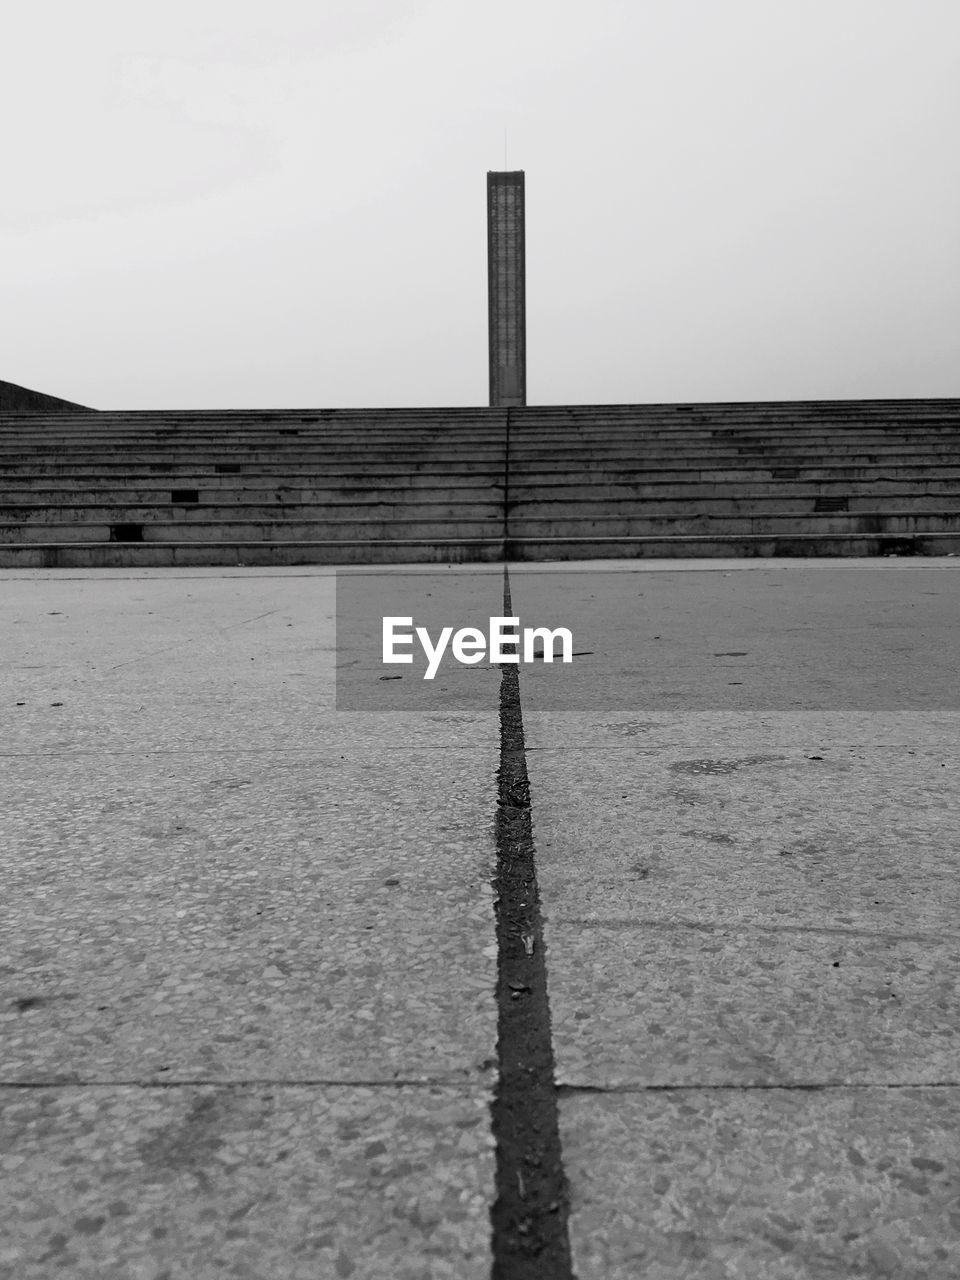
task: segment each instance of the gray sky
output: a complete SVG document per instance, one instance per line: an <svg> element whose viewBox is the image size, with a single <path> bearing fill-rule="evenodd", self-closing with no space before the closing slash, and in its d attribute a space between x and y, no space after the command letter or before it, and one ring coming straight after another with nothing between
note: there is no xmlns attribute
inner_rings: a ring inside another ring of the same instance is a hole
<svg viewBox="0 0 960 1280"><path fill-rule="evenodd" d="M960 6L953 0L635 0L168 0L151 6L126 0L39 0L6 13L0 63L3 196L0 202L0 377L101 408L464 405L486 403L485 171L507 167L526 170L528 397L530 404L960 395Z"/></svg>

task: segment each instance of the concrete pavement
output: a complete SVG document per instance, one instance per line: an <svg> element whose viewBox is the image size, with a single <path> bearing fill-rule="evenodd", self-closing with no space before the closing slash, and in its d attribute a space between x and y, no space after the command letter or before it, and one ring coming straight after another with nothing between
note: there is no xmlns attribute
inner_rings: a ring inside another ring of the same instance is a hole
<svg viewBox="0 0 960 1280"><path fill-rule="evenodd" d="M795 564L681 573L604 573L600 565L577 575L512 572L513 599L520 612L561 595L578 644L591 651L565 689L545 666L522 683L539 884L543 902L562 1145L572 1192L570 1235L579 1280L873 1277L945 1278L960 1272L958 981L960 953L956 833L960 816L957 624L960 580L953 568L920 570L882 561L867 567Z"/></svg>
<svg viewBox="0 0 960 1280"><path fill-rule="evenodd" d="M182 1280L211 1277L488 1277L498 1245L489 1225L497 1159L490 1123L498 1047L495 905L499 671L445 666L443 683L402 686L412 710L336 710L377 685L381 673L360 661L334 675L335 579L330 569L4 572L0 576L4 918L0 963L0 1159L6 1204L0 1276ZM570 1197L569 1234L576 1276L670 1280L889 1276L944 1280L960 1271L957 875L960 580L957 561L922 561L511 566L513 602L522 620L572 626L579 656L571 667L521 668L520 689L556 1070L556 1103ZM498 566L430 571L435 614L498 614L503 600ZM351 570L359 609L385 598L384 571Z"/></svg>

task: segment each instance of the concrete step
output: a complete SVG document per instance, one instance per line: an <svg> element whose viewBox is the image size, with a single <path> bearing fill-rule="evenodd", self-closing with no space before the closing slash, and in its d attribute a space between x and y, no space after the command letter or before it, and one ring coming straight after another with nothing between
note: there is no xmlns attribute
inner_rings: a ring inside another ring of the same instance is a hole
<svg viewBox="0 0 960 1280"><path fill-rule="evenodd" d="M494 426L476 425L410 429L389 426L359 430L349 427L333 429L313 429L293 427L237 429L229 425L174 428L165 429L149 426L112 430L87 426L85 430L61 430L54 426L27 429L0 421L0 444L8 445L20 441L38 448L52 441L78 447L89 441L110 446L139 441L158 447L172 447L183 444L228 442L246 447L260 443L280 446L350 447L388 444L393 441L412 447L428 448L443 441L504 443L506 431Z"/></svg>
<svg viewBox="0 0 960 1280"><path fill-rule="evenodd" d="M152 461L159 456L215 458L231 455L246 457L277 456L286 460L377 456L410 458L455 456L464 450L468 457L502 458L507 441L475 432L458 435L449 432L428 441L412 440L398 434L366 439L313 440L296 437L241 439L219 435L169 438L131 437L62 439L50 437L40 439L0 433L0 461L55 456L74 458L90 455L110 459L123 454L141 454ZM960 432L903 432L808 435L792 433L751 437L714 433L667 435L633 432L615 436L593 431L573 435L552 433L537 440L510 435L510 456L517 459L583 455L584 449L617 458L639 452L645 455L684 453L792 453L900 451L951 452L960 449Z"/></svg>
<svg viewBox="0 0 960 1280"><path fill-rule="evenodd" d="M152 455L162 453L280 452L285 458L302 454L347 454L400 451L406 454L448 452L467 448L472 454L501 455L506 441L502 434L477 431L440 433L420 440L395 431L362 438L355 435L317 438L272 433L264 436L240 436L223 433L187 433L177 436L141 434L110 437L89 432L66 438L46 433L32 435L0 430L0 454L7 457L22 453L41 457L57 451L71 456L92 451L108 456L120 450L137 450ZM587 443L594 449L616 454L641 448L653 452L706 449L815 451L824 448L846 451L852 448L925 448L935 450L960 445L960 429L940 430L848 432L782 432L730 433L717 430L666 434L640 430L608 432L596 428L574 432L510 433L511 452L520 457L582 450Z"/></svg>
<svg viewBox="0 0 960 1280"><path fill-rule="evenodd" d="M74 434L117 434L133 438L144 433L169 434L236 433L242 435L257 433L274 435L283 433L324 435L337 434L354 439L376 432L382 433L431 435L458 432L477 434L486 431L503 434L508 423L504 412L478 417L467 416L425 417L404 418L388 414L376 417L318 419L310 417L285 416L268 419L249 419L236 415L203 415L192 418L171 418L161 414L124 415L101 412L92 416L76 417L36 414L18 417L0 412L0 429L37 434L49 433Z"/></svg>
<svg viewBox="0 0 960 1280"><path fill-rule="evenodd" d="M489 563L503 560L548 561L634 557L668 559L739 557L960 556L960 534L933 534L892 536L867 534L825 535L820 534L611 538L593 537L464 540L445 544L434 540L388 540L378 541L210 543L205 542L42 544L0 545L0 568L73 568L199 566L267 566L325 564L406 563Z"/></svg>
<svg viewBox="0 0 960 1280"><path fill-rule="evenodd" d="M135 475L118 470L111 477L95 467L85 472L0 476L0 491L9 502L22 495L53 500L64 494L142 494L144 501L157 494L169 499L174 490L193 490L213 501L228 493L275 498L277 493L305 501L320 500L328 496L368 493L403 493L414 487L418 492L443 494L453 489L466 496L502 492L503 472L401 473L385 468L318 476L313 469L270 474L230 470L212 474L188 471L136 469ZM892 468L879 465L790 468L635 468L593 472L552 472L510 476L510 495L526 498L536 494L568 496L583 490L602 496L649 496L678 492L755 493L787 491L852 492L863 486L882 486L880 492L903 487L954 490L960 477L960 466L932 465Z"/></svg>
<svg viewBox="0 0 960 1280"><path fill-rule="evenodd" d="M225 440L246 443L259 441L331 443L369 443L391 439L427 444L442 438L503 440L507 434L505 422L400 423L389 421L362 424L342 423L321 425L216 423L208 421L166 425L151 420L135 423L112 423L99 415L74 424L46 420L14 422L0 415L0 441L16 439L41 444L50 441L76 443L88 440L108 442L138 440L160 443L188 440ZM688 421L677 420L587 418L575 422L547 421L530 424L511 417L510 439L519 444L536 444L548 440L597 438L614 440L635 438L658 439L708 438L759 440L770 438L850 439L858 437L955 436L960 429L960 413L953 416L911 420L868 419L861 422L794 421L728 422L712 417Z"/></svg>
<svg viewBox="0 0 960 1280"><path fill-rule="evenodd" d="M311 495L382 493L405 493L414 488L418 492L445 494L450 491L483 494L503 492L503 470L486 473L467 472L457 473L408 472L398 474L395 469L383 468L368 474L362 471L340 472L330 476L318 476L313 469L275 473L227 471L211 473L166 470L142 472L128 475L121 471L99 476L73 474L0 476L0 493L11 495L18 493L105 494L116 492L140 492L170 496L174 491L193 490L211 493L216 501L221 494L232 492L244 495L263 494L265 502L274 499L277 493L304 496L304 500L312 500Z"/></svg>
<svg viewBox="0 0 960 1280"><path fill-rule="evenodd" d="M505 557L502 538L455 539L447 542L439 538L415 539L363 539L318 541L189 542L159 542L127 543L109 542L0 545L0 568L73 568L223 566L262 566L431 563L456 564L501 562Z"/></svg>
<svg viewBox="0 0 960 1280"><path fill-rule="evenodd" d="M549 442L581 443L587 440L613 443L640 439L663 442L699 440L762 444L768 440L779 442L794 440L813 442L836 441L841 443L854 440L937 439L956 440L960 434L960 421L927 424L919 423L909 426L879 423L835 426L828 424L773 424L751 427L710 425L688 426L651 425L636 423L584 423L573 426L551 425L533 429L511 427L510 435L511 447L539 447Z"/></svg>
<svg viewBox="0 0 960 1280"><path fill-rule="evenodd" d="M112 526L107 521L61 524L37 521L28 524L0 522L0 544L103 542L176 542L182 538L194 542L243 542L283 540L301 542L405 540L437 540L444 543L501 536L503 518L449 519L424 519L397 517L305 520L221 520L191 521L160 519L144 523L124 521Z"/></svg>
<svg viewBox="0 0 960 1280"><path fill-rule="evenodd" d="M256 440L241 441L218 438L167 441L146 439L88 440L79 441L0 439L0 465L24 459L46 459L81 460L90 456L111 460L139 455L150 461L162 461L196 457L223 460L255 459L263 456L284 460L327 458L338 459L378 458L385 461L398 457L412 461L422 458L447 457L463 454L468 458L504 459L506 443L466 436L461 439L451 437L425 444L401 440L351 441Z"/></svg>
<svg viewBox="0 0 960 1280"><path fill-rule="evenodd" d="M356 466L361 460L384 465L394 464L401 469L443 468L449 464L472 464L503 468L505 455L502 448L464 447L459 449L449 444L431 451L405 450L399 446L363 452L356 447L341 450L265 449L260 448L237 450L227 448L174 450L161 448L147 449L137 445L108 450L91 447L71 451L23 450L11 449L0 455L0 473L31 465L41 470L52 463L61 466L70 464L114 466L167 464L199 467L238 463L244 465L267 464L285 469L289 466L310 466L321 469L340 466Z"/></svg>
<svg viewBox="0 0 960 1280"><path fill-rule="evenodd" d="M214 493L221 491L313 493L421 489L443 491L454 487L472 490L501 488L504 480L503 468L405 471L385 465L371 464L367 471L357 468L332 470L300 467L279 471L228 465L215 472L161 465L150 467L47 467L41 472L11 468L0 474L0 493L35 492L115 492L120 485L125 490L170 492L174 489L196 489ZM794 467L664 466L513 472L508 477L511 495L538 492L569 492L588 483L592 490L605 492L611 488L645 491L659 485L768 485L781 483L824 485L915 482L952 484L960 477L960 460L955 464L932 462L916 465L855 464Z"/></svg>
<svg viewBox="0 0 960 1280"><path fill-rule="evenodd" d="M508 410L512 424L525 424L547 421L575 422L600 418L614 420L685 420L696 417L739 422L765 422L780 419L794 421L881 419L903 421L960 415L960 399L953 398L802 401L698 402L643 404L538 405ZM507 410L484 406L413 406L403 407L247 409L141 410L101 410L96 412L67 410L32 412L3 410L3 420L26 422L50 421L54 422L149 423L194 425L205 422L236 424L347 423L359 426L376 422L404 423L489 422L506 419Z"/></svg>
<svg viewBox="0 0 960 1280"><path fill-rule="evenodd" d="M175 520L189 521L221 519L250 521L356 517L467 518L500 518L504 506L500 492L469 498L443 493L424 498L419 491L392 491L392 500L372 491L353 499L337 494L299 503L283 496L272 501L254 502L214 496L204 501L171 501L168 494L138 500L125 495L110 502L104 494L88 494L85 502L71 502L65 492L52 500L10 502L0 493L0 520L9 523L37 521L51 523ZM704 492L697 494L697 486L662 486L673 491L649 496L608 496L584 486L564 496L552 497L540 492L524 498L511 492L509 507L512 518L545 517L591 518L598 516L681 514L689 512L754 513L837 511L960 509L960 481L933 496L926 485L910 493L896 487L883 494L843 490L842 495L820 494L810 487L804 493L793 486L766 486L772 492L744 494L733 487L721 493L713 486L699 486Z"/></svg>
<svg viewBox="0 0 960 1280"><path fill-rule="evenodd" d="M197 526L277 526L383 521L431 522L436 521L502 521L502 502L409 502L386 503L370 500L354 502L249 504L66 504L60 505L0 504L0 540L9 540L13 529L28 530L75 527L81 530L121 524L168 527ZM960 513L960 493L934 501L925 493L902 495L879 508L875 496L867 495L836 500L792 495L732 499L711 497L697 499L687 495L659 500L574 498L560 501L510 502L509 517L513 529L532 521L583 523L591 533L600 520L604 529L623 526L623 532L637 532L636 523L662 517L683 520L734 515L745 517L776 516L791 519L813 515L862 515L875 519L881 512L943 517Z"/></svg>
<svg viewBox="0 0 960 1280"><path fill-rule="evenodd" d="M23 564L88 564L441 562L535 556L654 554L756 554L759 545L799 548L782 554L859 554L866 545L926 553L960 535L960 400L940 401L779 402L747 405L540 406L519 410L315 410L9 415L0 418L0 552ZM503 546L505 493L510 505L510 547Z"/></svg>
<svg viewBox="0 0 960 1280"><path fill-rule="evenodd" d="M100 409L95 414L72 412L0 412L4 421L25 423L46 421L62 424L90 422L99 424L156 425L181 425L194 426L205 422L233 426L259 425L263 426L344 424L360 428L381 421L396 425L459 425L472 422L501 423L506 421L507 409L482 406L430 407L376 407L349 409L326 408L253 410L245 409Z"/></svg>
<svg viewBox="0 0 960 1280"><path fill-rule="evenodd" d="M517 504L539 501L547 503L564 503L588 500L607 502L630 500L646 502L678 499L701 500L705 499L732 500L772 497L788 501L808 498L883 498L892 502L899 496L907 497L917 494L960 496L960 467L955 478L925 475L914 477L812 480L805 482L794 480L719 480L711 482L693 480L640 482L629 484L592 481L585 485L581 477L564 477L554 482L534 485L511 483L509 489L511 503Z"/></svg>
<svg viewBox="0 0 960 1280"><path fill-rule="evenodd" d="M225 425L231 428L301 426L342 426L360 430L376 425L420 427L473 424L498 425L509 419L512 427L529 428L552 423L576 425L585 421L689 423L707 420L732 425L766 424L779 421L848 423L877 421L901 423L960 420L960 398L939 398L922 400L779 401L767 402L709 402L678 404L535 405L507 410L480 406L333 409L215 410L120 410L41 412L0 410L0 421L27 426L49 423L62 427L188 427Z"/></svg>
<svg viewBox="0 0 960 1280"><path fill-rule="evenodd" d="M383 503L428 502L503 504L503 485L499 483L475 484L465 477L443 480L426 477L423 483L398 486L392 483L382 485L358 484L317 487L295 487L279 483L273 487L240 488L235 477L218 477L219 484L211 484L210 478L190 477L196 482L172 487L169 481L162 485L127 487L117 484L85 485L79 493L76 484L62 484L58 487L10 487L0 482L0 506L35 507L40 506L61 507L85 504L128 507L142 505L168 509L172 505L255 505L275 508L279 502L286 508L294 504L322 504L355 501Z"/></svg>
<svg viewBox="0 0 960 1280"><path fill-rule="evenodd" d="M276 456L185 456L160 460L138 452L125 458L87 454L83 459L71 460L60 457L18 458L0 466L0 482L21 477L87 476L234 475L284 476L308 474L325 477L374 475L402 477L410 475L468 475L503 476L503 458L438 457L410 460L373 457L362 463L355 458L282 459ZM779 454L772 450L755 457L732 451L641 453L579 456L574 453L543 459L510 458L510 479L525 482L572 474L617 475L625 472L648 473L669 469L695 472L707 469L788 471L870 467L887 469L916 467L938 469L960 467L960 450L952 454L932 450L855 452L823 451L813 454Z"/></svg>
<svg viewBox="0 0 960 1280"><path fill-rule="evenodd" d="M960 415L960 398L920 398L915 399L793 400L734 402L685 402L681 403L540 405L511 410L511 421L526 423L539 420L557 419L572 421L599 416L628 419L645 419L675 416L748 421L766 421L782 418L794 420L826 418L840 420L876 417L900 421L931 416Z"/></svg>
<svg viewBox="0 0 960 1280"><path fill-rule="evenodd" d="M159 428L152 426L125 428L106 428L101 425L65 429L49 424L25 427L0 419L0 445L10 445L17 442L38 448L53 444L69 447L81 447L88 442L110 447L137 441L157 447L170 447L197 442L211 444L225 443L243 447L254 445L327 447L388 446L392 441L411 447L429 448L437 443L450 440L469 443L484 442L502 445L506 432L498 426L485 424L409 429L388 424L377 428L356 429L352 427L313 429L293 427L252 428L242 429L227 425L221 427L208 424L198 427Z"/></svg>
<svg viewBox="0 0 960 1280"><path fill-rule="evenodd" d="M833 512L875 512L892 510L904 512L960 512L960 487L955 485L953 493L941 493L933 499L925 487L909 494L900 490L888 495L883 503L878 503L878 494L845 494L841 497L797 493L792 487L781 492L763 496L752 495L722 496L707 494L699 497L680 488L674 497L640 498L636 497L610 498L582 489L577 496L549 499L540 495L524 500L512 496L507 507L511 521L533 518L582 520L603 517L618 519L630 516L676 515L714 513L719 514L777 514L783 512L806 514Z"/></svg>
<svg viewBox="0 0 960 1280"><path fill-rule="evenodd" d="M0 501L0 522L7 524L54 524L135 522L144 523L164 522L191 523L221 521L247 523L361 519L462 520L502 520L503 503L499 500L464 502L453 501L433 502L414 499L386 503L371 497L364 500L315 503L276 502L269 504L210 502L206 503L103 504L94 502L55 504L10 504Z"/></svg>
<svg viewBox="0 0 960 1280"><path fill-rule="evenodd" d="M772 448L760 451L719 448L714 449L672 450L639 448L619 451L562 449L542 456L524 456L510 451L510 476L575 470L596 471L624 466L635 467L663 465L685 466L693 468L708 466L744 466L755 465L791 468L806 465L936 465L944 461L960 466L960 449L947 451L926 447L907 449L896 447L866 450L833 448L822 450L781 450Z"/></svg>
<svg viewBox="0 0 960 1280"><path fill-rule="evenodd" d="M196 440L188 442L121 441L43 442L8 440L0 442L0 469L26 463L106 463L129 462L208 465L235 462L265 462L284 467L290 464L355 464L361 460L384 464L398 462L409 467L429 463L480 461L503 466L507 451L505 442L449 439L425 447L398 441L359 442L330 444L303 442ZM800 438L793 436L759 442L712 437L633 437L616 440L593 438L551 440L533 444L510 441L509 453L512 467L579 461L587 457L611 462L709 458L715 460L811 459L867 456L886 458L902 455L920 455L932 458L960 458L960 435L918 434L914 436Z"/></svg>
<svg viewBox="0 0 960 1280"><path fill-rule="evenodd" d="M960 512L929 509L925 511L865 511L849 513L817 513L790 511L754 515L687 512L677 515L632 515L583 517L509 517L508 537L531 540L555 537L596 537L600 538L649 537L660 535L741 535L745 534L788 535L796 533L842 535L856 533L897 535L931 532L960 532Z"/></svg>
<svg viewBox="0 0 960 1280"><path fill-rule="evenodd" d="M519 561L557 561L617 558L695 559L724 557L739 558L765 557L960 556L960 534L944 533L892 536L880 534L808 534L711 536L607 538L599 537L509 538L505 548L507 559Z"/></svg>
<svg viewBox="0 0 960 1280"><path fill-rule="evenodd" d="M413 521L464 520L502 521L503 502L420 502L414 499L386 504L373 498L356 502L300 503L135 503L115 504L89 503L59 504L0 503L0 527L28 527L107 526L116 524L169 525L286 525L325 521L409 520ZM838 499L796 494L743 498L694 497L682 493L671 499L608 499L588 497L509 503L509 519L514 526L523 521L585 521L592 527L597 520L633 522L658 517L750 516L869 515L894 512L945 515L960 513L960 492L932 499L927 493L899 494L879 507L876 495L866 494Z"/></svg>
<svg viewBox="0 0 960 1280"><path fill-rule="evenodd" d="M232 433L242 437L258 433L272 438L283 434L327 437L332 435L357 440L376 433L430 437L455 433L501 435L506 431L507 421L504 411L487 412L478 416L452 414L433 418L422 416L404 418L388 412L377 416L323 418L288 416L254 419L231 413L170 417L161 413L115 414L104 412L82 416L39 414L18 415L0 412L0 433L55 434L83 438L89 434L133 438L146 434L162 435L181 434L185 436Z"/></svg>
<svg viewBox="0 0 960 1280"><path fill-rule="evenodd" d="M950 448L930 442L869 444L855 443L839 444L835 441L821 446L810 447L794 444L780 446L769 444L764 448L703 443L669 446L639 442L629 446L606 448L598 444L570 445L536 451L510 448L510 471L541 467L545 469L588 464L595 467L625 463L653 465L671 462L681 465L701 465L705 461L713 465L751 464L806 465L820 461L843 461L847 460L882 461L910 458L935 462L941 460L960 460L960 440Z"/></svg>
<svg viewBox="0 0 960 1280"><path fill-rule="evenodd" d="M735 427L767 426L776 424L853 425L864 423L901 424L960 421L960 400L955 398L929 401L843 401L811 402L789 401L753 404L740 402L679 405L623 405L531 406L510 411L510 429L529 430L551 425L572 426L597 422L623 424L635 423L687 426L707 423Z"/></svg>
<svg viewBox="0 0 960 1280"><path fill-rule="evenodd" d="M511 465L509 479L510 489L555 484L636 483L702 481L800 480L885 478L890 479L931 477L954 478L960 474L960 457L955 462L927 460L921 463L910 463L829 461L803 466L784 466L778 463L722 465L703 460L692 466L687 462L653 466L631 464L554 468L518 469Z"/></svg>
<svg viewBox="0 0 960 1280"><path fill-rule="evenodd" d="M324 464L291 463L278 467L275 459L268 460L269 465L259 462L218 460L204 463L193 457L180 462L107 462L60 463L53 461L13 464L0 469L0 483L15 478L75 477L79 479L104 476L117 478L171 476L183 477L248 476L270 481L300 477L353 480L360 483L365 477L387 477L399 482L422 477L435 481L440 477L477 476L497 480L503 477L503 462L440 461L426 460L414 467L376 460L366 463L356 458L342 463Z"/></svg>

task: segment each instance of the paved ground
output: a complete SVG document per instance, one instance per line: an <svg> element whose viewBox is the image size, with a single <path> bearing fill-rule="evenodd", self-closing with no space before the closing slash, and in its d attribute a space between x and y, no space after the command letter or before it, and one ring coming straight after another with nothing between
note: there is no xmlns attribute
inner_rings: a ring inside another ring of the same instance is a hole
<svg viewBox="0 0 960 1280"><path fill-rule="evenodd" d="M4 1176L0 1276L162 1280L489 1277L496 1159L489 1114L497 1079L495 877L500 672L487 662L387 683L367 653L334 653L335 575L320 569L0 572L0 740L4 895L0 933L0 1167ZM522 667L520 679L574 1270L581 1280L799 1280L854 1276L941 1280L960 1274L960 1039L957 851L960 735L960 561L631 563L513 567L511 591L523 623L571 626L578 655L571 667ZM339 608L362 624L388 597L456 625L502 611L502 574L497 568L353 572Z"/></svg>

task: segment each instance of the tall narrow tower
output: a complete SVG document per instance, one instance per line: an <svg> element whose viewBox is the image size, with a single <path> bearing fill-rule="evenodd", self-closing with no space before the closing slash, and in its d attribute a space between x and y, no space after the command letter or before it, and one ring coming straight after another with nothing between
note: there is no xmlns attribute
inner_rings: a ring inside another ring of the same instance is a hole
<svg viewBox="0 0 960 1280"><path fill-rule="evenodd" d="M521 406L526 404L525 279L524 214L524 171L487 172L489 367L490 406Z"/></svg>

